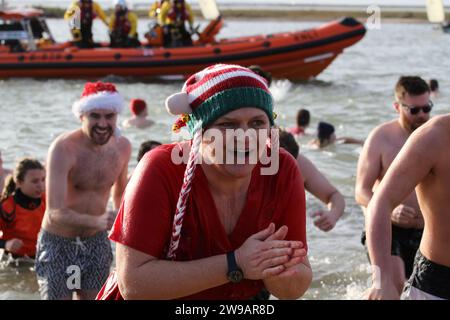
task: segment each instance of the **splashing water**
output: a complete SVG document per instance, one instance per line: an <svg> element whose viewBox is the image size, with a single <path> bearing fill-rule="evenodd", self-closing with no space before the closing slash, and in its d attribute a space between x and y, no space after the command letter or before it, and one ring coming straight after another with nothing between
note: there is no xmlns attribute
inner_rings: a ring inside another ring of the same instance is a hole
<svg viewBox="0 0 450 320"><path fill-rule="evenodd" d="M285 79L281 80L276 80L271 84L270 89L271 92L276 103L284 100L292 86L292 83L288 80Z"/></svg>

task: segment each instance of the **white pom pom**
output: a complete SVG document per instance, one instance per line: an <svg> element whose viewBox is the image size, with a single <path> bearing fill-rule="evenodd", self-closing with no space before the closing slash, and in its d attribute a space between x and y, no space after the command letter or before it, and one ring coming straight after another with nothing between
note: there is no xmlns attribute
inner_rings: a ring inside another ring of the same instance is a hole
<svg viewBox="0 0 450 320"><path fill-rule="evenodd" d="M167 111L171 114L174 115L188 114L192 113L192 110L189 104L188 95L187 93L181 92L173 94L166 99L165 103Z"/></svg>

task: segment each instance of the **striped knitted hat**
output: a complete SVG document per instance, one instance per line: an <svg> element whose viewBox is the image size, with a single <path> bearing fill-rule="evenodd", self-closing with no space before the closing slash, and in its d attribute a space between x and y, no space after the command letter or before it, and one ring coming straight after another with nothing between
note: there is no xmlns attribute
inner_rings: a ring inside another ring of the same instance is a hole
<svg viewBox="0 0 450 320"><path fill-rule="evenodd" d="M169 113L176 115L182 115L174 126L175 131L186 124L191 134L194 134L197 129L204 128L228 112L245 107L253 107L261 109L268 115L271 125L274 125L273 108L273 99L268 88L267 81L249 69L241 66L235 65L218 64L209 67L191 76L185 83L181 92L172 95L166 99L166 107Z"/></svg>
<svg viewBox="0 0 450 320"><path fill-rule="evenodd" d="M274 124L273 101L266 80L249 69L236 65L217 64L207 68L191 76L185 83L181 92L170 96L166 100L166 108L172 115L182 115L174 125L174 132L186 125L193 136L192 144L189 155L189 159L185 170L183 182L179 195L174 216L171 239L167 257L175 260L177 250L181 235L181 230L186 209L187 201L191 188L202 138L202 129L207 126L223 115L231 111L246 107L254 107L265 111L272 125Z"/></svg>

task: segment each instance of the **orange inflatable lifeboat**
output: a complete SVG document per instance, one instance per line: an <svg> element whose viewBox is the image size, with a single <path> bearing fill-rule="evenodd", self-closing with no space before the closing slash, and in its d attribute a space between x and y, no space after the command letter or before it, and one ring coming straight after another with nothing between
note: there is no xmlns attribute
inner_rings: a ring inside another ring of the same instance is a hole
<svg viewBox="0 0 450 320"><path fill-rule="evenodd" d="M94 78L112 75L151 78L166 76L187 76L209 65L216 63L229 63L243 65L258 65L270 73L276 78L286 78L292 80L305 80L316 76L321 72L346 48L361 40L366 31L365 27L354 18L347 18L322 25L316 28L300 31L216 40L215 36L219 31L223 23L220 16L212 21L199 35L193 46L187 47L168 48L159 46L151 46L151 41L138 48L109 48L107 43L97 48L80 49L69 43L55 43L39 10L30 10L26 12L0 11L0 20L10 22L5 24L0 22L0 78L23 77L46 78Z"/></svg>

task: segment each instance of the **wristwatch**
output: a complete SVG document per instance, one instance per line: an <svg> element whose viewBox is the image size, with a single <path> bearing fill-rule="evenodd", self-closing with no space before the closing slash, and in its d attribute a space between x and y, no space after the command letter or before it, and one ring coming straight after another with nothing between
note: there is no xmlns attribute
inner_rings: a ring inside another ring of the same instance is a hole
<svg viewBox="0 0 450 320"><path fill-rule="evenodd" d="M244 277L243 271L240 269L236 262L235 255L235 253L236 252L232 251L227 253L227 258L228 270L227 277L230 282L234 283L238 283L242 281Z"/></svg>

